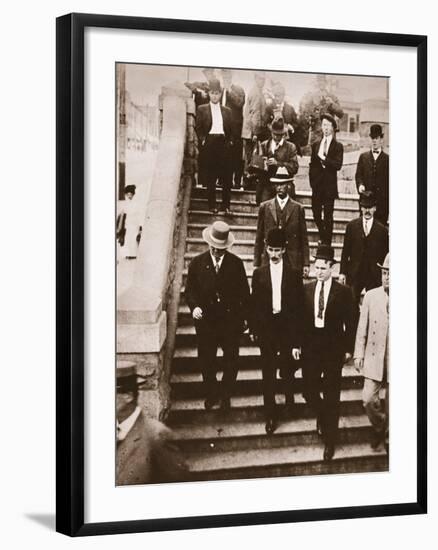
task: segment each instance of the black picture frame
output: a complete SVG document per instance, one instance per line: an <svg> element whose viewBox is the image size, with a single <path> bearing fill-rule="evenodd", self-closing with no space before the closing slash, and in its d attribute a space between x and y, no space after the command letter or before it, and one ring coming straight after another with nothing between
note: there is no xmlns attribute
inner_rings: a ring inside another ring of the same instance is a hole
<svg viewBox="0 0 438 550"><path fill-rule="evenodd" d="M213 22L148 18L74 13L57 18L56 66L57 101L56 105L57 123L57 322L57 467L56 530L70 536L77 536L251 525L426 513L427 507L427 305L427 36L422 36ZM417 112L417 226L418 236L417 249L418 303L417 326L418 425L417 448L417 499L409 503L306 510L155 519L98 523L84 523L84 380L84 84L84 30L88 27L127 29L148 31L153 30L183 33L209 34L282 39L410 47L416 49L418 65L417 82L418 99Z"/></svg>

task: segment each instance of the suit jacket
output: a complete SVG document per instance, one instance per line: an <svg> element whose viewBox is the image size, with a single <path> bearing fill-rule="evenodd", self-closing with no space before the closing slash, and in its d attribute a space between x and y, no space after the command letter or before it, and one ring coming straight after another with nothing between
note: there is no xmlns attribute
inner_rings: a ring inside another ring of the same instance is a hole
<svg viewBox="0 0 438 550"><path fill-rule="evenodd" d="M200 105L197 110L196 119L196 127L195 127L199 143L202 145L210 131L212 126L212 116L210 104ZM222 115L225 140L229 143L233 141L234 133L234 128L232 122L232 114L230 109L220 105Z"/></svg>
<svg viewBox="0 0 438 550"><path fill-rule="evenodd" d="M347 223L342 252L340 272L346 275L347 279L347 284L352 285L360 276L360 270L364 267L362 263L364 260L368 265L368 271L370 282L374 281L375 286L380 286L381 276L380 269L376 263L382 264L385 257L388 252L389 240L388 229L374 217L373 224L368 237L366 237L363 228L363 218L359 217Z"/></svg>
<svg viewBox="0 0 438 550"><path fill-rule="evenodd" d="M267 110L266 101L262 91L256 86L254 86L249 93L245 104L243 116L242 138L247 139L252 139L253 136L257 136L260 141L267 138L268 131L267 126Z"/></svg>
<svg viewBox="0 0 438 550"><path fill-rule="evenodd" d="M316 349L314 335L314 299L317 280L304 285L304 303L301 327L303 355L304 359L314 358L321 361L325 360L342 362L345 352L353 353L354 344L354 314L353 297L350 287L340 284L336 281L332 280L330 292L327 303L325 314L324 329L328 346L325 350Z"/></svg>
<svg viewBox="0 0 438 550"><path fill-rule="evenodd" d="M234 126L234 133L235 137L241 138L241 136L243 121L243 106L245 102L245 93L242 87L232 84L230 88L226 90L225 106L231 110L232 116L232 122Z"/></svg>
<svg viewBox="0 0 438 550"><path fill-rule="evenodd" d="M141 412L125 439L117 442L116 465L116 485L128 485L188 480L188 471L187 466L179 450L173 441L174 437L172 431L159 421L147 417Z"/></svg>
<svg viewBox="0 0 438 550"><path fill-rule="evenodd" d="M389 297L381 286L367 292L364 297L361 309L356 338L354 356L356 358L364 359L364 368L363 373L365 377L378 381L382 381L384 372L385 356L387 352L388 340L388 332L389 324L387 306Z"/></svg>
<svg viewBox="0 0 438 550"><path fill-rule="evenodd" d="M313 143L309 168L309 180L313 193L317 195L322 195L327 199L334 199L338 198L337 180L337 172L342 168L343 160L343 145L338 142L333 135L324 164L321 160L318 155L321 139Z"/></svg>
<svg viewBox="0 0 438 550"><path fill-rule="evenodd" d="M299 166L297 156L297 150L294 144L284 140L282 145L278 148L273 155L271 148L272 139L269 139L261 143L262 155L268 157L274 157L277 161L278 166L269 166L268 169L268 177L274 176L279 165L280 166L285 166L290 176L294 176L298 171Z"/></svg>
<svg viewBox="0 0 438 550"><path fill-rule="evenodd" d="M383 151L378 156L375 163L371 150L361 154L358 161L356 172L356 184L359 191L359 185L364 185L367 190L373 191L376 197L377 207L379 218L386 223L389 210L389 155Z"/></svg>
<svg viewBox="0 0 438 550"><path fill-rule="evenodd" d="M286 234L287 241L286 252L285 256L292 269L301 273L304 266L309 266L309 249L307 231L304 209L301 204L289 198L285 206L286 212L286 222L283 228ZM263 202L260 206L259 210L255 244L254 266L260 266L263 260L263 263L268 263L268 258L265 252L265 240L270 229L278 226L277 214L275 201L277 201L276 196L273 199Z"/></svg>
<svg viewBox="0 0 438 550"><path fill-rule="evenodd" d="M302 276L296 272L292 270L287 261L283 258L283 269L281 289L281 311L285 322L284 329L290 337L291 348L299 346L300 338L299 333L302 313L303 291ZM269 263L259 268L256 268L253 273L252 285L250 326L253 333L259 336L268 330L266 319L272 315L272 282Z"/></svg>
<svg viewBox="0 0 438 550"><path fill-rule="evenodd" d="M242 331L244 321L248 320L250 292L246 274L242 260L234 254L226 251L218 274L216 274L209 250L193 258L189 266L185 294L188 305L192 312L197 306L203 310L203 322L222 322L227 324L230 330L238 332Z"/></svg>

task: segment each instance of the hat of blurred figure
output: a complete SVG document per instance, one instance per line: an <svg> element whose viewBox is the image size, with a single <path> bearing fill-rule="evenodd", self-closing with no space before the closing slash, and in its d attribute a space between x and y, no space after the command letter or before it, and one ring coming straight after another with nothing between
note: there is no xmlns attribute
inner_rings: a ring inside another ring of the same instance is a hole
<svg viewBox="0 0 438 550"><path fill-rule="evenodd" d="M135 194L136 190L136 186L132 184L129 184L131 185L127 185L124 189L124 194L131 193Z"/></svg>
<svg viewBox="0 0 438 550"><path fill-rule="evenodd" d="M221 71L222 75L231 75L232 73L232 69L228 68L222 68Z"/></svg>
<svg viewBox="0 0 438 550"><path fill-rule="evenodd" d="M205 75L210 74L214 74L215 70L215 69L210 67L206 67L202 69L203 74Z"/></svg>
<svg viewBox="0 0 438 550"><path fill-rule="evenodd" d="M376 265L382 269L386 269L389 270L389 252L385 257L383 264L376 263L378 264Z"/></svg>
<svg viewBox="0 0 438 550"><path fill-rule="evenodd" d="M270 229L266 238L266 245L275 248L285 248L287 243L286 236L284 230L277 227Z"/></svg>
<svg viewBox="0 0 438 550"><path fill-rule="evenodd" d="M203 231L202 236L205 242L215 248L222 249L228 248L233 244L235 239L232 233L228 224L222 221L216 221L211 225L206 227Z"/></svg>
<svg viewBox="0 0 438 550"><path fill-rule="evenodd" d="M320 244L317 249L316 256L315 254L314 259L315 261L319 259L325 260L327 261L336 262L335 258L334 257L334 250L330 245L324 244Z"/></svg>
<svg viewBox="0 0 438 550"><path fill-rule="evenodd" d="M209 81L209 91L212 92L222 92L222 89L220 81L217 79L215 78Z"/></svg>
<svg viewBox="0 0 438 550"><path fill-rule="evenodd" d="M376 200L375 196L373 192L368 190L364 190L360 195L359 201L359 205L360 207L369 208L376 206Z"/></svg>
<svg viewBox="0 0 438 550"><path fill-rule="evenodd" d="M266 78L266 74L265 71L254 71L254 76L257 77L262 78Z"/></svg>
<svg viewBox="0 0 438 550"><path fill-rule="evenodd" d="M332 125L334 130L337 130L337 123L335 119L331 114L327 113L322 113L320 116L321 122L325 119L329 121Z"/></svg>
<svg viewBox="0 0 438 550"><path fill-rule="evenodd" d="M276 183L285 183L293 181L293 177L289 175L288 171L287 171L286 167L282 166L280 166L279 168L278 166L276 173L271 177L270 178L270 182L275 184Z"/></svg>
<svg viewBox="0 0 438 550"><path fill-rule="evenodd" d="M275 82L272 86L272 92L285 92L285 89L284 85L280 82Z"/></svg>
<svg viewBox="0 0 438 550"><path fill-rule="evenodd" d="M370 127L370 131L369 135L372 139L375 138L379 137L383 137L383 130L381 125L379 124L372 124Z"/></svg>
<svg viewBox="0 0 438 550"><path fill-rule="evenodd" d="M272 124L271 125L271 131L274 133L285 133L285 127L283 118L279 117L279 118L273 120Z"/></svg>

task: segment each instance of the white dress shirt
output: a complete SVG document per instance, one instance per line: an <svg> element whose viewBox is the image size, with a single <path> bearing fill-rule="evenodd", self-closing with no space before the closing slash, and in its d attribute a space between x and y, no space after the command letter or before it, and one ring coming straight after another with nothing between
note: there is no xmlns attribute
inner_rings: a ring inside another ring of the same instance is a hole
<svg viewBox="0 0 438 550"><path fill-rule="evenodd" d="M276 198L278 202L280 209L283 210L286 205L288 200L289 200L289 197L287 195L284 199L280 199L280 198L277 194Z"/></svg>
<svg viewBox="0 0 438 550"><path fill-rule="evenodd" d="M270 261L270 269L272 288L272 310L273 314L281 313L281 288L282 284L283 264L282 260L276 264Z"/></svg>
<svg viewBox="0 0 438 550"><path fill-rule="evenodd" d="M282 138L277 144L274 139L271 140L270 147L271 152L274 153L279 147L283 145L284 141L284 138Z"/></svg>
<svg viewBox="0 0 438 550"><path fill-rule="evenodd" d="M223 121L221 107L219 103L214 104L210 102L210 106L212 115L212 126L209 133L212 134L224 134Z"/></svg>
<svg viewBox="0 0 438 550"><path fill-rule="evenodd" d="M324 281L324 308L322 316L322 319L318 318L319 306L319 299L322 283L322 282L318 280L315 288L314 301L314 326L317 328L324 328L325 324L325 315L329 293L331 288L332 280L331 276L328 280Z"/></svg>
<svg viewBox="0 0 438 550"><path fill-rule="evenodd" d="M322 138L319 150L318 155L320 158L325 158L324 153L325 144L325 140L327 140L326 150L326 154L328 151L333 137L331 134L330 136L324 137Z"/></svg>
<svg viewBox="0 0 438 550"><path fill-rule="evenodd" d="M368 236L371 231L373 225L373 221L374 219L372 216L372 218L368 220L363 217L363 229L366 236Z"/></svg>
<svg viewBox="0 0 438 550"><path fill-rule="evenodd" d="M210 253L214 267L216 267L217 262L219 265L219 270L220 270L223 260L223 259L225 255L222 255L219 260L215 260L217 259Z"/></svg>
<svg viewBox="0 0 438 550"><path fill-rule="evenodd" d="M376 161L381 152L382 149L380 148L375 152L373 149L372 152L373 156L375 161Z"/></svg>
<svg viewBox="0 0 438 550"><path fill-rule="evenodd" d="M223 90L221 105L222 103L222 106L226 106L227 89L225 87Z"/></svg>

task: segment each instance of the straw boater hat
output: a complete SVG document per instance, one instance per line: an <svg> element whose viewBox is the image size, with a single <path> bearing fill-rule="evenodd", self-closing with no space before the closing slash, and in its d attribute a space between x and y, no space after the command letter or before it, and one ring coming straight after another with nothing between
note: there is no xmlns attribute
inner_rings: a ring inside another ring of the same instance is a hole
<svg viewBox="0 0 438 550"><path fill-rule="evenodd" d="M381 269L385 269L389 270L389 252L385 257L384 261L382 265L378 263L377 262L377 266L381 268Z"/></svg>
<svg viewBox="0 0 438 550"><path fill-rule="evenodd" d="M224 249L228 248L233 244L235 239L233 234L231 233L230 228L226 222L220 221L216 221L210 226L208 226L203 230L202 235L203 238L206 243L216 248L220 249Z"/></svg>
<svg viewBox="0 0 438 550"><path fill-rule="evenodd" d="M289 175L288 171L287 171L286 167L282 166L280 166L272 177L270 177L270 182L275 184L276 183L287 183L293 181L293 177Z"/></svg>
<svg viewBox="0 0 438 550"><path fill-rule="evenodd" d="M116 372L117 384L117 388L120 391L131 391L136 392L141 385L145 383L146 379L143 377L137 374L136 364L130 361L125 361L121 360L117 362Z"/></svg>
<svg viewBox="0 0 438 550"><path fill-rule="evenodd" d="M314 260L321 259L328 261L334 262L335 264L336 260L334 257L334 250L331 246L324 244L320 244L317 249L316 255L314 256Z"/></svg>
<svg viewBox="0 0 438 550"><path fill-rule="evenodd" d="M322 122L324 118L325 119L329 121L332 125L335 132L337 129L337 123L335 119L331 114L327 113L322 113L320 116L321 123Z"/></svg>

